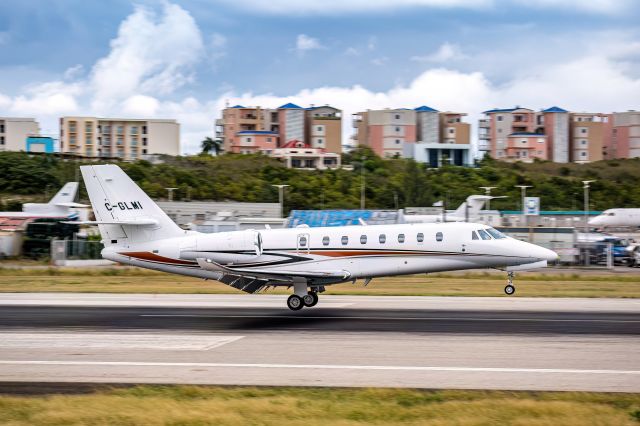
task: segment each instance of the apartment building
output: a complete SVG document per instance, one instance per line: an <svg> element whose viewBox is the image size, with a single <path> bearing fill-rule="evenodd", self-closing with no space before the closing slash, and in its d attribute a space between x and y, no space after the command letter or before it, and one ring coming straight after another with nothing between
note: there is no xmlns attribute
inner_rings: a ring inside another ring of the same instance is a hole
<svg viewBox="0 0 640 426"><path fill-rule="evenodd" d="M494 158L509 161L519 161L530 162L537 158L565 163L570 161L570 148L569 127L570 121L569 112L559 107L553 107L537 112L527 108L517 107L505 109L494 108L483 113L488 117L479 121L479 151L488 152Z"/></svg>
<svg viewBox="0 0 640 426"><path fill-rule="evenodd" d="M615 112L611 115L612 119L612 123L611 138L608 145L605 146L605 159L622 158L635 158L640 157L640 111L635 111L631 110L626 112Z"/></svg>
<svg viewBox="0 0 640 426"><path fill-rule="evenodd" d="M438 167L444 164L467 165L472 164L470 137L470 125L462 120L466 114L453 112L442 112L427 106L421 106L414 109L393 109L368 111L355 114L353 124L356 129L355 139L359 146L368 146L380 156L389 158L398 156L413 158L417 161L427 163L432 167Z"/></svg>
<svg viewBox="0 0 640 426"><path fill-rule="evenodd" d="M611 146L612 129L613 122L611 114L591 113L570 113L570 139L571 152L570 161L578 163L585 163L602 160L607 147Z"/></svg>
<svg viewBox="0 0 640 426"><path fill-rule="evenodd" d="M93 157L116 157L128 160L144 159L156 154L180 155L180 127L176 120L164 119L138 119L82 117L61 117L60 122L60 151L64 153L71 153L82 156Z"/></svg>
<svg viewBox="0 0 640 426"><path fill-rule="evenodd" d="M323 148L313 147L310 143L306 143L301 141L294 140L288 142L281 147L274 150L271 156L282 160L290 168L313 169L317 169L321 170L339 168L341 164L341 156L337 153L328 152Z"/></svg>
<svg viewBox="0 0 640 426"><path fill-rule="evenodd" d="M323 149L330 153L342 153L342 125L341 110L328 105L323 106L312 106L306 109L306 139L312 148Z"/></svg>
<svg viewBox="0 0 640 426"><path fill-rule="evenodd" d="M222 118L216 121L216 135L223 140L223 145L226 152L245 154L262 152L267 155L274 155L274 149L283 148L293 142L300 143L313 149L318 149L328 153L342 154L342 111L329 105L303 108L291 102L274 109L258 107L246 107L241 105L225 108L222 112Z"/></svg>
<svg viewBox="0 0 640 426"><path fill-rule="evenodd" d="M25 151L27 138L28 136L37 135L39 134L39 123L33 118L0 117L0 151Z"/></svg>
<svg viewBox="0 0 640 426"><path fill-rule="evenodd" d="M355 138L360 146L365 146L370 148L378 155L382 157L391 158L398 156L403 156L405 151L411 150L404 145L415 144L417 133L417 115L416 111L411 109L402 108L400 109L368 110L364 112L360 112L353 115L353 125L356 130Z"/></svg>

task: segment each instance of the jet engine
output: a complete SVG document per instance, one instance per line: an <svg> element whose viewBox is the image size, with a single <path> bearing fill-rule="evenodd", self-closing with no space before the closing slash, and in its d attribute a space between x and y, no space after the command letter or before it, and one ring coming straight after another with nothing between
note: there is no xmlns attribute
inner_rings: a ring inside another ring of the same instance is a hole
<svg viewBox="0 0 640 426"><path fill-rule="evenodd" d="M217 233L199 236L196 240L196 250L181 253L181 258L202 258L209 259L217 263L225 264L230 263L240 263L251 260L254 260L262 255L262 238L260 232L253 230L246 230L242 231L238 231Z"/></svg>

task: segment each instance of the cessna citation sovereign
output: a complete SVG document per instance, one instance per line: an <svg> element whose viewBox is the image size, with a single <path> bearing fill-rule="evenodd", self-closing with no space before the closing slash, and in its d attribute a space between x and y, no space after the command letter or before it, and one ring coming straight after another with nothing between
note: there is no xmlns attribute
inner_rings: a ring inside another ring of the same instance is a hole
<svg viewBox="0 0 640 426"><path fill-rule="evenodd" d="M501 268L510 273L505 290L508 295L516 291L512 283L513 271L544 267L558 256L553 251L507 237L491 227L470 223L412 224L310 228L306 227L279 229L250 230L204 234L180 229L117 165L81 166L83 178L97 220L85 224L98 224L105 246L102 257L117 262L177 274L216 280L249 293L274 286L293 287L293 293L286 302L292 311L317 305L318 295L328 285L363 279L366 286L374 277L480 268Z"/></svg>

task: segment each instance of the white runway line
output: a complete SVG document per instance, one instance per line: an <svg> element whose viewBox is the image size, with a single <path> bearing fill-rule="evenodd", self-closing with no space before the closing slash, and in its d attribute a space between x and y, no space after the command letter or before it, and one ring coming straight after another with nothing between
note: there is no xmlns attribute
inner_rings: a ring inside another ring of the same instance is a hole
<svg viewBox="0 0 640 426"><path fill-rule="evenodd" d="M530 368L509 368L475 367L431 366L395 366L373 365L333 365L311 364L274 364L252 363L204 363L172 362L131 362L109 361L76 361L32 360L0 360L0 365L32 365L87 366L156 367L242 368L279 369L317 369L340 370L379 370L402 371L466 372L522 373L584 374L615 375L640 375L640 370L576 369Z"/></svg>
<svg viewBox="0 0 640 426"><path fill-rule="evenodd" d="M175 317L198 318L259 318L282 319L329 319L352 320L356 319L365 320L399 320L403 321L408 320L453 321L508 321L515 322L519 321L530 322L588 322L611 323L640 323L640 320L610 320L588 319L548 319L526 318L497 318L475 317L397 317L375 316L319 316L277 315L218 315L196 314L140 314L139 317Z"/></svg>

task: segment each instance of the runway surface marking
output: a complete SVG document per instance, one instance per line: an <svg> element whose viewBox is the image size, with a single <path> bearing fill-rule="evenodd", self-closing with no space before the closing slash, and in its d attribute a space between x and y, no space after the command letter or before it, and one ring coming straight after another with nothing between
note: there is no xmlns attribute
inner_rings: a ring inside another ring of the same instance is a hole
<svg viewBox="0 0 640 426"><path fill-rule="evenodd" d="M222 368L250 368L273 369L319 369L342 370L382 370L405 371L430 371L475 372L518 373L548 373L571 374L591 374L640 375L640 370L616 370L594 369L565 369L543 368L512 368L478 367L428 366L396 366L374 365L334 365L312 364L276 364L254 363L202 363L172 362L132 362L110 361L77 361L33 360L0 360L1 365L49 365L72 366L116 366L157 367L199 367Z"/></svg>
<svg viewBox="0 0 640 426"><path fill-rule="evenodd" d="M245 336L226 335L222 336L211 335L149 334L151 333L139 334L98 332L94 333L83 332L51 333L6 333L0 332L0 349L25 348L33 349L38 348L54 349L65 348L88 349L106 349L125 350L129 349L166 350L209 350L240 340Z"/></svg>
<svg viewBox="0 0 640 426"><path fill-rule="evenodd" d="M615 323L640 323L640 320L611 320L589 319L547 319L525 318L501 318L497 317L493 318L479 317L398 317L376 316L321 316L299 315L219 315L197 314L140 314L139 317L175 317L198 318L265 318L288 319L331 319L352 320L356 319L371 320L397 320L401 321L412 320L467 321L518 321L541 322L592 322Z"/></svg>

